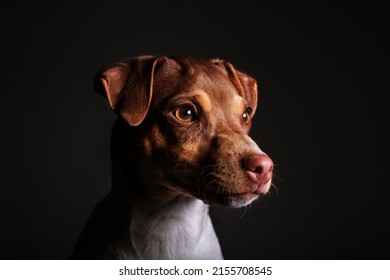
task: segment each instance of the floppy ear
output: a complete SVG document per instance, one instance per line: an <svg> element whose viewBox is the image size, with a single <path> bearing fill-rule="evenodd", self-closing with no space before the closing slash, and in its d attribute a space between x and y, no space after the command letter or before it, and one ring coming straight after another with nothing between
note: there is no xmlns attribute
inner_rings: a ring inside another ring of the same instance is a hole
<svg viewBox="0 0 390 280"><path fill-rule="evenodd" d="M252 77L246 74L235 69L232 64L226 61L219 59L213 59L210 61L214 64L224 68L226 71L230 79L237 89L240 95L244 98L246 102L248 107L252 108L252 116L255 112L257 107L258 97L258 91L257 84L256 80Z"/></svg>
<svg viewBox="0 0 390 280"><path fill-rule="evenodd" d="M158 59L152 56L140 56L117 64L103 68L95 77L94 86L96 91L106 97L112 110L121 116L132 126L136 126L142 123L148 112L153 92L153 84L154 72Z"/></svg>

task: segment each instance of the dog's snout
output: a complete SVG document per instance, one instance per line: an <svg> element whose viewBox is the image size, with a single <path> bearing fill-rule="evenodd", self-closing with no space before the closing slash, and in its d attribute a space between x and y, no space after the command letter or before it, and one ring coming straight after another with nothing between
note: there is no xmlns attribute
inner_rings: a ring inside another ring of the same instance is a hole
<svg viewBox="0 0 390 280"><path fill-rule="evenodd" d="M243 165L247 173L250 180L259 185L262 185L266 183L271 179L274 166L272 159L266 155L253 154L248 156L243 159Z"/></svg>

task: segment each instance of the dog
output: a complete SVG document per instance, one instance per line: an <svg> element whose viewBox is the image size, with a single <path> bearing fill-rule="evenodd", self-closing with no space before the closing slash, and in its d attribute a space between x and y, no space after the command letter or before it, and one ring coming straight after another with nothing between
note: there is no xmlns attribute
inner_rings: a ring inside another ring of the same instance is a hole
<svg viewBox="0 0 390 280"><path fill-rule="evenodd" d="M136 57L104 68L97 74L94 84L96 91L104 96L117 117L111 134L112 190L94 209L72 253L72 259L223 259L223 255L208 212L210 204L215 203L234 208L242 207L267 194L270 188L273 174L273 162L248 135L251 127L251 122L257 107L258 93L256 79L235 69L230 62L220 59L205 59L188 56L145 56Z"/></svg>

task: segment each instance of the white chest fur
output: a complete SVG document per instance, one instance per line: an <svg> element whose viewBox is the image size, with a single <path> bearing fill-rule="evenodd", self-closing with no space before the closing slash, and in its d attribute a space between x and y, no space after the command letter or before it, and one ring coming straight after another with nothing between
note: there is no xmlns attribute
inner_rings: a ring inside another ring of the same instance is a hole
<svg viewBox="0 0 390 280"><path fill-rule="evenodd" d="M132 247L128 252L117 252L124 257L132 259L223 259L219 243L214 230L208 213L209 207L201 201L187 196L179 196L169 203L150 212L142 212L134 210L130 228L130 236Z"/></svg>

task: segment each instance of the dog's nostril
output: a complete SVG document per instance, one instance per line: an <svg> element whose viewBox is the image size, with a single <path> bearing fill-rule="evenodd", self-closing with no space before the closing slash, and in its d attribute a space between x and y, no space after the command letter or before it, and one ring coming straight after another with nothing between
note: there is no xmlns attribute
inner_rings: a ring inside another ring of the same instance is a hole
<svg viewBox="0 0 390 280"><path fill-rule="evenodd" d="M252 171L255 173L261 173L262 172L262 168L261 167L257 167Z"/></svg>

